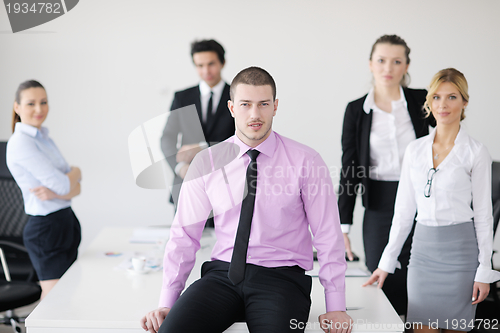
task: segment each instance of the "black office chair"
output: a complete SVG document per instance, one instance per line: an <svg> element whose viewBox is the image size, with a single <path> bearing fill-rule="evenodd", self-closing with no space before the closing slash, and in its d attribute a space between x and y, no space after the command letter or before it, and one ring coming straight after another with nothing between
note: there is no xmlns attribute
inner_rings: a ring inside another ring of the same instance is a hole
<svg viewBox="0 0 500 333"><path fill-rule="evenodd" d="M15 315L14 309L29 305L39 300L41 295L41 288L37 283L26 281L12 281L6 259L4 253L3 248L7 247L13 247L20 251L26 251L23 247L10 242L0 241L0 259L5 277L5 281L0 281L0 312L5 312L5 315L0 322L1 323L12 326L13 331L17 333L23 332L19 324L20 322L24 322L24 318L21 318Z"/></svg>
<svg viewBox="0 0 500 333"><path fill-rule="evenodd" d="M497 230L500 218L500 162L493 161L492 166L492 193L493 215L493 230L495 235ZM497 283L492 283L490 287L490 295L493 299L496 304L500 306L500 298L498 292ZM493 255L495 255L496 251L493 251ZM492 263L493 266L493 260Z"/></svg>
<svg viewBox="0 0 500 333"><path fill-rule="evenodd" d="M37 278L36 274L22 242L22 233L28 218L24 211L23 198L20 190L9 171L6 165L5 157L6 149L6 142L0 142L0 257L1 261L0 270L0 312L6 311L6 315L0 320L0 323L11 325L15 332L21 332L21 328L17 324L23 320L14 314L14 309L34 303L40 298L41 292L41 288L35 282Z"/></svg>
<svg viewBox="0 0 500 333"><path fill-rule="evenodd" d="M22 247L15 247L9 246L4 249L4 255L9 265L10 273L12 280L32 281L33 282L37 281L37 277L30 260L25 250L19 250L23 248L22 232L29 217L25 213L22 195L21 191L15 182L6 164L6 142L0 142L0 241L5 241L19 245ZM4 273L2 267L0 267L0 280L4 280Z"/></svg>

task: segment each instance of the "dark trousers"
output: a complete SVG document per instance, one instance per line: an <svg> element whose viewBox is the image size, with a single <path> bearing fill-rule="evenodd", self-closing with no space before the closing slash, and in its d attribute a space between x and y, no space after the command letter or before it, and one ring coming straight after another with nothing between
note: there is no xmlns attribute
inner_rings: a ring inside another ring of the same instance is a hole
<svg viewBox="0 0 500 333"><path fill-rule="evenodd" d="M237 321L246 321L250 332L268 333L293 332L304 332L294 328L298 326L291 323L307 323L311 304L310 295L312 283L310 276L297 266L290 267L268 268L250 264L246 264L245 279L235 286L227 277L229 263L221 261L213 261L202 264L202 277L189 287L176 302L160 327L159 333L187 333L192 332L221 333Z"/></svg>
<svg viewBox="0 0 500 333"><path fill-rule="evenodd" d="M363 238L365 253L366 266L372 272L377 268L382 254L388 242L391 225L394 212L394 204L397 190L398 182L391 182L370 180L369 207L365 209L363 225ZM407 267L409 262L411 245L413 234L413 228L404 245L398 260L401 264L401 269L396 269L394 274L389 274L382 289L396 311L400 315L406 315L408 299L407 294Z"/></svg>

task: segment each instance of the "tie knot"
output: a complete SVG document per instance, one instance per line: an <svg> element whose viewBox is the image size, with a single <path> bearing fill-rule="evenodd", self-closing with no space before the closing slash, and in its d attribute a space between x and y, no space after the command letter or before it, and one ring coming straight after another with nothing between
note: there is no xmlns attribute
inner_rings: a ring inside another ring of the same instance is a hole
<svg viewBox="0 0 500 333"><path fill-rule="evenodd" d="M256 159L260 153L260 151L252 149L251 149L246 152L250 157L252 161L256 161Z"/></svg>

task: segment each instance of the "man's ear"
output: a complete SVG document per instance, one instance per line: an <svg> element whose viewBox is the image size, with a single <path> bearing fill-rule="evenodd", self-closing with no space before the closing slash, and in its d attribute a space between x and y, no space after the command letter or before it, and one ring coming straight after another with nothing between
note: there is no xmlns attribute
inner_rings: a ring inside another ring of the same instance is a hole
<svg viewBox="0 0 500 333"><path fill-rule="evenodd" d="M234 118L234 113L233 109L234 105L232 101L230 100L228 100L228 108L230 112L232 117Z"/></svg>

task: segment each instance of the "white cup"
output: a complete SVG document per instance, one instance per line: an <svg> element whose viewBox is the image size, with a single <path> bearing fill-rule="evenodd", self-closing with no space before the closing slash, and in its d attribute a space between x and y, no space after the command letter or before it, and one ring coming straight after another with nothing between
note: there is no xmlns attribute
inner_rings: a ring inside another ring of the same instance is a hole
<svg viewBox="0 0 500 333"><path fill-rule="evenodd" d="M146 262L146 258L142 256L137 256L139 257L134 257L131 259L133 268L136 271L143 271L145 268Z"/></svg>

